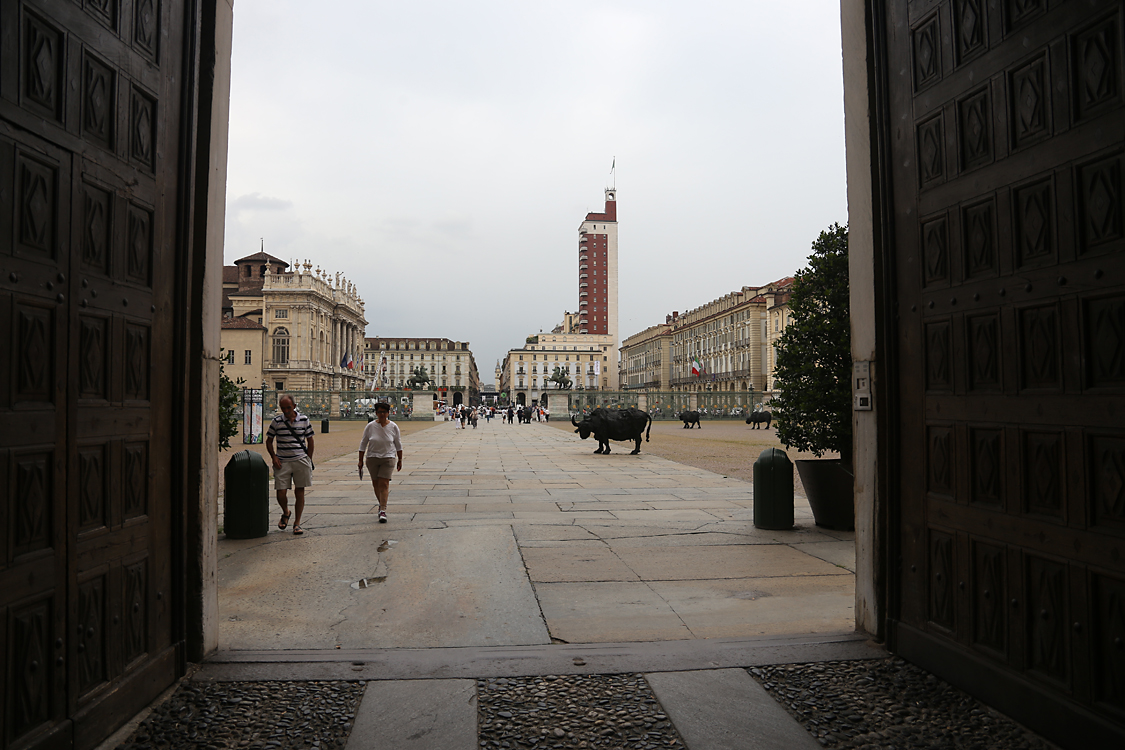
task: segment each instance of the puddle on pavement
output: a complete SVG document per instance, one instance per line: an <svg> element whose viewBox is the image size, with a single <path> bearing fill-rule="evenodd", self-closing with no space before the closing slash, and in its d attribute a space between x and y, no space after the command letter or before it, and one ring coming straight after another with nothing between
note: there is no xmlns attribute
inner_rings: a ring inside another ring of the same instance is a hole
<svg viewBox="0 0 1125 750"><path fill-rule="evenodd" d="M362 578L351 583L350 587L357 590L369 588L377 584L385 581L387 576L384 574ZM381 553L386 551L398 543L397 540L384 540L377 546L377 551Z"/></svg>

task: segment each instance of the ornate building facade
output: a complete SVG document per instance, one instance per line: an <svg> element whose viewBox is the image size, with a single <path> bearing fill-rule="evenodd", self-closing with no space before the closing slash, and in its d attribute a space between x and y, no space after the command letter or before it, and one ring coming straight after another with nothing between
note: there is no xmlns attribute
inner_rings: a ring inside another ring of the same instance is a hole
<svg viewBox="0 0 1125 750"><path fill-rule="evenodd" d="M550 379L556 366L571 378L571 388L578 390L612 390L616 381L616 355L613 337L609 335L541 333L528 336L523 347L509 350L499 366L499 389L502 399L506 398L514 403L540 403L543 396L557 387Z"/></svg>
<svg viewBox="0 0 1125 750"><path fill-rule="evenodd" d="M625 339L620 348L620 370L619 381L621 390L631 390L642 389L650 391L671 391L671 350L672 326L678 315L678 311L667 316L665 323L650 327Z"/></svg>
<svg viewBox="0 0 1125 750"><path fill-rule="evenodd" d="M788 277L761 287L745 287L676 317L671 323L671 362L670 383L672 391L762 391L768 395L772 392L776 342L789 320L787 301L793 278Z"/></svg>
<svg viewBox="0 0 1125 750"><path fill-rule="evenodd" d="M475 358L467 342L453 341L446 338L412 338L408 337L388 338L366 338L363 347L363 374L368 390L406 388L408 380L417 368L422 367L431 379L430 388L451 403L479 404L480 380Z"/></svg>
<svg viewBox="0 0 1125 750"><path fill-rule="evenodd" d="M265 387L280 390L362 390L364 383L361 359L365 329L364 304L354 285L338 273L332 275L318 268L314 271L310 261L292 264L262 252L235 261L234 271L224 268L224 316L221 338L229 366L234 365L250 387L265 383ZM254 351L252 330L257 330L262 342L260 351Z"/></svg>

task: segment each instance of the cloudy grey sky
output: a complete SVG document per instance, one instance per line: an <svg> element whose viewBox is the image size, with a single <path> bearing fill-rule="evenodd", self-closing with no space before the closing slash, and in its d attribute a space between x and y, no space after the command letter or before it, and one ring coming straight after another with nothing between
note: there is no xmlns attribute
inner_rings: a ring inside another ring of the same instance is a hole
<svg viewBox="0 0 1125 750"><path fill-rule="evenodd" d="M746 285L761 285L800 269L819 230L846 219L839 2L553 0L407 3L335 0L311 6L304 0L236 0L235 9L225 260L229 263L260 248L284 259L303 258L355 281L365 301L369 336L431 336L470 341L485 384L492 381L495 361L531 333L550 329L577 306L577 229L586 212L600 210L615 156L620 244L620 330L623 337Z"/></svg>

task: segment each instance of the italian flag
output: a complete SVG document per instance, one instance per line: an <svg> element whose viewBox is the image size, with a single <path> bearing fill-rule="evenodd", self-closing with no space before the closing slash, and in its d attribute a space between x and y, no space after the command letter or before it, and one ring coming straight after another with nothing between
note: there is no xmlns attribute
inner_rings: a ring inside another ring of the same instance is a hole
<svg viewBox="0 0 1125 750"><path fill-rule="evenodd" d="M701 371L701 366L698 361L698 360L693 358L692 363L692 376L699 376Z"/></svg>

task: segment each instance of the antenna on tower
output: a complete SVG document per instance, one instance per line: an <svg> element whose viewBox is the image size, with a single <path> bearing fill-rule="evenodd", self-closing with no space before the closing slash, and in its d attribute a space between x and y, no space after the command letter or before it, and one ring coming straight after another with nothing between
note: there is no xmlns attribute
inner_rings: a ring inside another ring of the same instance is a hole
<svg viewBox="0 0 1125 750"><path fill-rule="evenodd" d="M615 189L615 157L614 155L611 167L611 189Z"/></svg>

